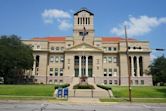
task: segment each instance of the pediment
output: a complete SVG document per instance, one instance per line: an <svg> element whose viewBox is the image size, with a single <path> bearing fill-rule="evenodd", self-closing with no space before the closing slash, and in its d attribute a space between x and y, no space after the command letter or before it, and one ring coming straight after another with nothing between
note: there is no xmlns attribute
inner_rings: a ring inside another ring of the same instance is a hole
<svg viewBox="0 0 166 111"><path fill-rule="evenodd" d="M79 51L92 52L104 52L102 50L98 48L93 46L86 43L81 43L81 44L74 46L66 50L67 51L74 51L81 52Z"/></svg>

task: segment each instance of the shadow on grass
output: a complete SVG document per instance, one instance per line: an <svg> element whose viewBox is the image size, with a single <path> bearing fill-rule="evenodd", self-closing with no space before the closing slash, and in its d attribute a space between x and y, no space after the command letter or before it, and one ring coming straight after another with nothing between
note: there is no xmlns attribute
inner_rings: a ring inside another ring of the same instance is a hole
<svg viewBox="0 0 166 111"><path fill-rule="evenodd" d="M161 93L162 93L164 99L165 97L166 99L166 87L162 87L164 88L157 88L156 90Z"/></svg>

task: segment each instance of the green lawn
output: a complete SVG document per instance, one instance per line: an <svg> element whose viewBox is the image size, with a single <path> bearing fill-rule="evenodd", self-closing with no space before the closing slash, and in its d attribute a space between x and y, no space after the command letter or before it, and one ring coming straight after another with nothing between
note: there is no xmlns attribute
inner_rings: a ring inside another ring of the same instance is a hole
<svg viewBox="0 0 166 111"><path fill-rule="evenodd" d="M6 95L11 96L40 96L49 97L53 96L54 88L55 85L0 85L0 95L1 97L5 97Z"/></svg>
<svg viewBox="0 0 166 111"><path fill-rule="evenodd" d="M166 98L166 87L161 87L145 86L133 86L132 89L132 97L137 98ZM112 89L114 96L115 97L120 98L124 97L128 97L128 87L122 86L113 86Z"/></svg>

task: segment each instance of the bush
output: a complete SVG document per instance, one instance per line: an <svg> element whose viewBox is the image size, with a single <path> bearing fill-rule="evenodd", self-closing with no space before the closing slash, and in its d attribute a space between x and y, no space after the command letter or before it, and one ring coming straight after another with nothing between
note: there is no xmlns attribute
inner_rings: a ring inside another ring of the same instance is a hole
<svg viewBox="0 0 166 111"><path fill-rule="evenodd" d="M93 85L87 84L77 84L73 86L73 89L95 89Z"/></svg>
<svg viewBox="0 0 166 111"><path fill-rule="evenodd" d="M98 87L106 90L111 90L112 89L110 85L101 85L97 84Z"/></svg>
<svg viewBox="0 0 166 111"><path fill-rule="evenodd" d="M65 88L71 85L66 83L64 84L55 84L55 88L54 86L55 89L61 88Z"/></svg>

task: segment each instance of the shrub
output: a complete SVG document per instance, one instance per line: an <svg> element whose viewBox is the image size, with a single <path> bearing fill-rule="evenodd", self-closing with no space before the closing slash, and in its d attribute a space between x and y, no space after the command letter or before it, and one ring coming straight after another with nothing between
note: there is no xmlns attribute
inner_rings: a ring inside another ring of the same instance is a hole
<svg viewBox="0 0 166 111"><path fill-rule="evenodd" d="M105 85L97 84L97 86L103 89L107 90L111 90L112 89L110 85Z"/></svg>
<svg viewBox="0 0 166 111"><path fill-rule="evenodd" d="M77 84L73 86L73 89L95 89L93 85L87 84Z"/></svg>
<svg viewBox="0 0 166 111"><path fill-rule="evenodd" d="M55 88L54 86L55 89L61 88L65 88L71 85L69 84L66 83L62 84L55 84Z"/></svg>

